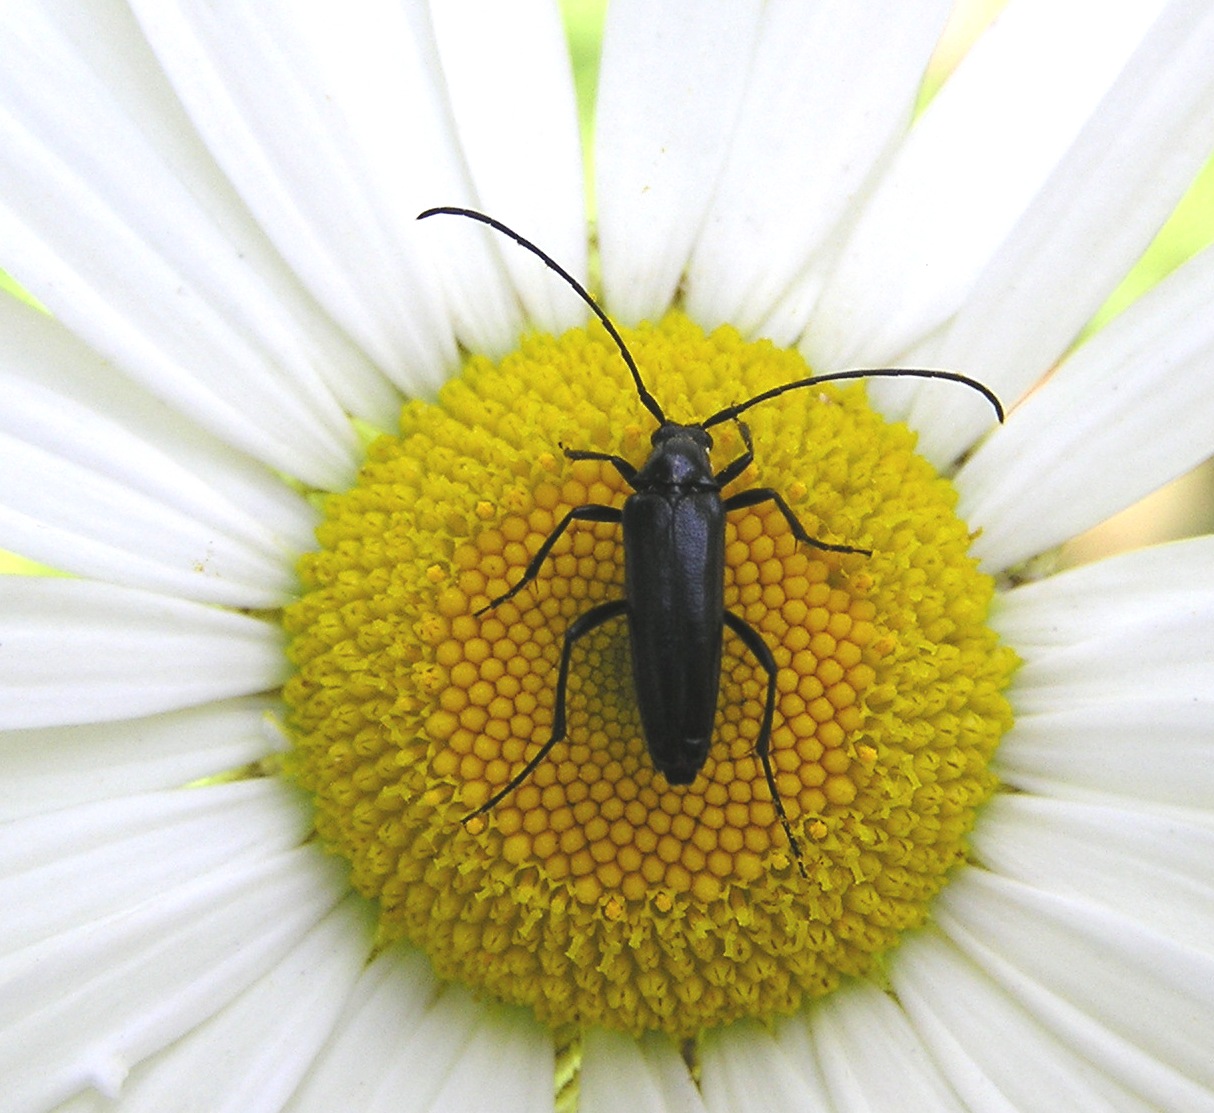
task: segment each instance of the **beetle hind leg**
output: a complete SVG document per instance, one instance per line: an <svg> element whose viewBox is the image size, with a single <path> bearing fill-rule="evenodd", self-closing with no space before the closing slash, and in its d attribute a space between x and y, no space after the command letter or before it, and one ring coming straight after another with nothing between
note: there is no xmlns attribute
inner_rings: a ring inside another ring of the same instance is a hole
<svg viewBox="0 0 1214 1113"><path fill-rule="evenodd" d="M552 730L550 737L515 776L486 802L464 817L460 822L465 823L488 812L529 778L534 771L566 733L565 701L569 667L573 648L578 640L606 622L626 612L627 599L619 599L600 604L578 616L567 628L560 661L555 697Z"/></svg>
<svg viewBox="0 0 1214 1113"><path fill-rule="evenodd" d="M776 692L777 665L770 649L757 631L742 619L726 610L723 616L725 624L740 638L767 674L768 680L763 719L755 749L761 763L772 800L788 841L801 876L808 880L801 847L792 830L781 798L776 785L769 754Z"/></svg>

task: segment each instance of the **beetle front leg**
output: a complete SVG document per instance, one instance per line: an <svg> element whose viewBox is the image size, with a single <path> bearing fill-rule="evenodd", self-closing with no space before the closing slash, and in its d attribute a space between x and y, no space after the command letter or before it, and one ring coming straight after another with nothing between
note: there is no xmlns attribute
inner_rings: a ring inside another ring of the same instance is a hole
<svg viewBox="0 0 1214 1113"><path fill-rule="evenodd" d="M522 578L505 593L494 599L473 614L478 617L511 598L536 577L544 561L559 538L573 521L605 522L619 524L622 520L622 512L619 508L598 504L589 504L579 507L575 507L566 514L545 540L527 567Z"/></svg>
<svg viewBox="0 0 1214 1113"><path fill-rule="evenodd" d="M488 812L525 781L550 752L555 745L565 737L566 731L565 703L568 672L573 647L579 639L606 622L626 612L628 603L625 598L598 605L578 617L567 627L560 663L555 695L552 732L549 738L519 772L506 785L483 804L464 817L461 822L465 823Z"/></svg>
<svg viewBox="0 0 1214 1113"><path fill-rule="evenodd" d="M638 470L627 460L617 455L590 450L582 450L570 449L562 445L562 449L568 459L575 461L588 460L606 461L612 464L629 486L635 486L634 481Z"/></svg>
<svg viewBox="0 0 1214 1113"><path fill-rule="evenodd" d="M776 691L777 665L770 649L757 631L742 619L726 610L723 615L725 624L740 638L767 674L768 679L764 713L755 750L760 760L774 805L802 877L808 879L800 846L793 833L776 785L769 754Z"/></svg>
<svg viewBox="0 0 1214 1113"><path fill-rule="evenodd" d="M720 488L724 488L740 476L753 461L754 457L753 444L749 428L745 422L736 421L745 447L744 453L725 466L714 478Z"/></svg>
<svg viewBox="0 0 1214 1113"><path fill-rule="evenodd" d="M724 508L728 511L756 505L763 502L772 501L784 516L797 540L819 550L866 555L873 555L871 550L839 544L823 542L809 535L783 497L772 488L756 488L740 492L723 500Z"/></svg>

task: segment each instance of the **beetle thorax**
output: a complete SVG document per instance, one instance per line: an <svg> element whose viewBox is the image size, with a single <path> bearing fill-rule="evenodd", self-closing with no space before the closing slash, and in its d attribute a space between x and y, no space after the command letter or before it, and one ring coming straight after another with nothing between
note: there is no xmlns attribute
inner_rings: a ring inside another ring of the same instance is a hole
<svg viewBox="0 0 1214 1113"><path fill-rule="evenodd" d="M717 488L708 454L713 442L708 432L696 425L684 425L668 422L655 431L651 439L653 450L635 478L634 485L638 490L662 487Z"/></svg>

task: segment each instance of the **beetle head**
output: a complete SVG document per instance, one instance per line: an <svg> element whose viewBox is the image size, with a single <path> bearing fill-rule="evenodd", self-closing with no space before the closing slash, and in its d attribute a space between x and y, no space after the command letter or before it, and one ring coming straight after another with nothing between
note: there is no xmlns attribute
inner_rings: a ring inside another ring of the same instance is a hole
<svg viewBox="0 0 1214 1113"><path fill-rule="evenodd" d="M638 476L638 482L641 487L716 486L712 482L712 472L708 454L713 444L712 437L698 425L683 425L668 422L660 426L652 435L653 450Z"/></svg>

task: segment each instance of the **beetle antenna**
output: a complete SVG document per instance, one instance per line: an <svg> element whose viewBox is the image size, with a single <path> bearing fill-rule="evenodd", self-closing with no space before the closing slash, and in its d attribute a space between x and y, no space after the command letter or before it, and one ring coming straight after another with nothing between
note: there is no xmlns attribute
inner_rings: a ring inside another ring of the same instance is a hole
<svg viewBox="0 0 1214 1113"><path fill-rule="evenodd" d="M441 206L428 209L418 215L418 220L437 215L451 215L462 216L482 223L505 235L536 256L563 279L593 311L617 346L632 377L641 402L660 424L665 425L667 420L657 400L646 388L635 361L618 330L607 315L581 283L556 261L539 247L500 221L476 210L451 206Z"/></svg>
<svg viewBox="0 0 1214 1113"><path fill-rule="evenodd" d="M1005 418L1004 409L998 397L985 385L960 373L939 370L903 368L880 368L851 370L822 374L784 384L765 391L745 401L721 410L700 423L703 428L736 419L740 414L758 404L793 390L829 382L870 378L895 378L908 377L949 381L966 386L982 394L993 408L1001 424Z"/></svg>

